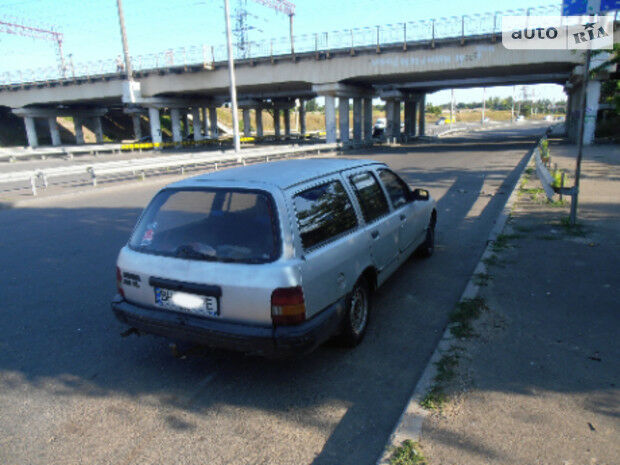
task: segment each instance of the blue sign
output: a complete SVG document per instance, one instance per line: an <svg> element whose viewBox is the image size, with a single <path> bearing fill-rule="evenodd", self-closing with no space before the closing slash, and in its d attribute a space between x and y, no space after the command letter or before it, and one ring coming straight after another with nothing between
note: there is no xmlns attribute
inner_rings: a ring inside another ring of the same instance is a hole
<svg viewBox="0 0 620 465"><path fill-rule="evenodd" d="M562 3L562 14L565 16L578 16L592 14L604 13L608 11L620 10L620 0L564 0Z"/></svg>
<svg viewBox="0 0 620 465"><path fill-rule="evenodd" d="M601 7L600 12L615 11L620 10L620 0L601 0Z"/></svg>
<svg viewBox="0 0 620 465"><path fill-rule="evenodd" d="M562 7L562 14L565 16L575 16L585 14L587 11L588 4L588 0L564 0Z"/></svg>
<svg viewBox="0 0 620 465"><path fill-rule="evenodd" d="M563 0L562 13L565 16L591 14L595 14L617 10L620 10L620 0Z"/></svg>

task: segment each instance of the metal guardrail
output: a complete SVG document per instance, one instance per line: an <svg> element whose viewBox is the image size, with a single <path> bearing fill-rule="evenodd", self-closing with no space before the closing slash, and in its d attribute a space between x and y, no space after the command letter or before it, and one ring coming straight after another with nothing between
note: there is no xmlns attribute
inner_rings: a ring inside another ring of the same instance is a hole
<svg viewBox="0 0 620 465"><path fill-rule="evenodd" d="M5 149L0 152L0 160L14 161L19 159L39 157L44 160L47 157L66 157L71 160L75 154L88 154L97 155L101 153L120 153L122 146L121 144L84 144L86 145L57 147L48 147L33 149L28 148L12 149Z"/></svg>
<svg viewBox="0 0 620 465"><path fill-rule="evenodd" d="M569 195L572 197L575 195L576 191L575 187L565 188L565 172L557 170L557 164L553 175L549 170L550 161L545 162L541 156L541 149L543 142L548 139L545 135L540 141L538 146L534 150L534 158L538 177L549 201L553 201L555 195L559 193L561 201L563 195ZM550 128L547 133L551 133L553 128ZM555 176L556 172L559 176Z"/></svg>
<svg viewBox="0 0 620 465"><path fill-rule="evenodd" d="M501 34L501 15L559 15L561 9L559 5L549 5L533 8L509 10L439 18L341 30L328 32L294 35L293 40L295 53L310 53L323 54L336 50L350 50L353 54L356 48L367 47L375 47L379 53L382 47L401 44L405 50L409 44L420 42L428 42L434 46L436 40L451 39L460 39L463 43L466 37L493 34ZM124 75L124 70L120 68L116 59L105 59L73 64L71 59L63 71L56 66L0 73L0 85L8 86L50 81L67 81L100 77L120 77ZM207 69L212 68L216 62L224 62L227 58L226 46L222 44L217 46L203 44L193 46L170 49L157 53L147 54L131 57L132 68L136 73L174 68L201 67ZM234 48L235 60L279 57L293 54L291 47L291 38L287 36L278 38L249 42L241 49L237 44Z"/></svg>
<svg viewBox="0 0 620 465"><path fill-rule="evenodd" d="M187 154L164 157L156 157L109 162L105 162L89 165L78 165L0 174L0 184L28 182L33 196L37 195L37 188L48 188L49 179L79 175L88 175L94 187L103 178L114 176L138 175L144 179L149 172L180 170L181 175L187 169L195 169L210 165L216 170L223 164L235 163L244 165L248 162L255 162L263 158L267 162L274 159L302 156L313 152L319 153L337 150L339 145L335 143L331 144L322 143L304 146L287 146L279 148L259 149L248 149L239 154L235 154L232 150L219 154Z"/></svg>

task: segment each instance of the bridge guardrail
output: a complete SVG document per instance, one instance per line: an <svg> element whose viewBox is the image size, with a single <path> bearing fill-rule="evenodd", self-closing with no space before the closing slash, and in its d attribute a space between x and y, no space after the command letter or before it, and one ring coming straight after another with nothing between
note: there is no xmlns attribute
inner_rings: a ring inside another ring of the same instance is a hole
<svg viewBox="0 0 620 465"><path fill-rule="evenodd" d="M436 40L459 39L464 42L467 37L485 35L501 35L501 18L503 14L516 15L543 15L560 14L560 6L556 4L525 9L508 10L414 21L325 32L304 34L293 36L294 53L314 53L318 56L337 50L349 50L354 54L356 48L376 46L378 52L384 47L401 44L404 49L415 42L427 42L434 46ZM29 83L59 81L64 82L76 80L117 77L124 77L124 71L113 58L74 64L70 59L64 69L59 69L56 65L42 68L19 70L0 73L0 86L19 86ZM158 70L199 68L212 69L217 62L227 62L227 50L225 45L213 46L209 44L203 44L165 50L160 52L131 57L132 68L137 73ZM290 36L256 41L249 41L242 48L235 44L234 53L236 60L279 57L293 55Z"/></svg>
<svg viewBox="0 0 620 465"><path fill-rule="evenodd" d="M299 156L313 152L322 153L336 150L340 147L337 143L327 144L322 143L303 146L287 146L279 148L261 149L249 149L244 153L236 154L232 151L216 154L185 154L166 157L153 157L145 159L135 159L100 163L89 165L84 164L71 166L6 173L0 174L0 184L9 183L29 182L32 194L36 196L38 187L48 188L50 178L65 177L75 175L88 175L95 187L101 178L117 175L121 176L130 174L135 177L138 173L144 179L149 172L165 169L166 171L179 169L182 174L185 169L211 165L216 171L220 165L233 163L245 165L249 161L264 159L267 163L271 159L285 158Z"/></svg>

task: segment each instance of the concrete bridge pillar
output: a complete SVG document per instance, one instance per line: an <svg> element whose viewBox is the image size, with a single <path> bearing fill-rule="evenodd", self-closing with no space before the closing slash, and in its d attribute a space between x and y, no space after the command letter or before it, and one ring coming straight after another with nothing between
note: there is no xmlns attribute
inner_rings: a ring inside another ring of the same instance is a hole
<svg viewBox="0 0 620 465"><path fill-rule="evenodd" d="M586 105L583 136L583 145L592 145L594 141L597 117L600 95L601 81L597 80L592 80L587 83L586 94Z"/></svg>
<svg viewBox="0 0 620 465"><path fill-rule="evenodd" d="M392 109L393 111L393 118L392 133L391 135L395 142L400 141L401 129L401 100L394 100Z"/></svg>
<svg viewBox="0 0 620 465"><path fill-rule="evenodd" d="M334 95L325 95L325 116L326 138L326 143L334 143L337 141L336 128L335 100Z"/></svg>
<svg viewBox="0 0 620 465"><path fill-rule="evenodd" d="M183 110L183 118L185 137L187 138L189 137L191 132L190 130L189 117L188 110L187 108Z"/></svg>
<svg viewBox="0 0 620 465"><path fill-rule="evenodd" d="M160 112L158 108L148 107L149 116L149 120L151 136L152 142L156 144L161 144L162 140L162 135L160 117Z"/></svg>
<svg viewBox="0 0 620 465"><path fill-rule="evenodd" d="M301 99L300 100L299 114L300 128L300 134L303 138L304 137L306 133L306 116L305 101Z"/></svg>
<svg viewBox="0 0 620 465"><path fill-rule="evenodd" d="M405 130L405 140L416 136L416 106L417 102L413 96L408 96L404 103Z"/></svg>
<svg viewBox="0 0 620 465"><path fill-rule="evenodd" d="M140 115L138 114L133 114L132 117L133 128L134 134L136 140L140 140L142 137L142 130L141 126Z"/></svg>
<svg viewBox="0 0 620 465"><path fill-rule="evenodd" d="M74 125L74 129L76 141L77 144L80 145L84 144L83 122L80 116L74 116L73 119Z"/></svg>
<svg viewBox="0 0 620 465"><path fill-rule="evenodd" d="M37 148L39 144L36 129L35 121L34 117L29 116L25 116L24 121L26 132L28 144L31 148Z"/></svg>
<svg viewBox="0 0 620 465"><path fill-rule="evenodd" d="M363 99L363 126L364 140L367 142L372 142L373 123L372 106L372 98L368 97Z"/></svg>
<svg viewBox="0 0 620 465"><path fill-rule="evenodd" d="M57 117L49 117L48 119L48 123L50 130L50 134L53 146L60 146L61 144L61 139L58 124L56 118Z"/></svg>
<svg viewBox="0 0 620 465"><path fill-rule="evenodd" d="M361 144L362 140L362 97L355 97L353 100L353 139L356 144Z"/></svg>
<svg viewBox="0 0 620 465"><path fill-rule="evenodd" d="M348 143L350 139L349 134L349 98L340 96L339 99L339 119L340 139L343 144Z"/></svg>
<svg viewBox="0 0 620 465"><path fill-rule="evenodd" d="M209 117L211 128L211 138L216 139L218 139L219 135L218 127L217 122L217 108L215 107L210 107L209 110Z"/></svg>
<svg viewBox="0 0 620 465"><path fill-rule="evenodd" d="M283 108L284 131L285 138L290 138L291 134L290 114L290 110L289 108L285 108L284 110Z"/></svg>
<svg viewBox="0 0 620 465"><path fill-rule="evenodd" d="M420 136L425 136L425 101L426 95L422 94L419 100L419 121L418 125L419 129L418 134Z"/></svg>
<svg viewBox="0 0 620 465"><path fill-rule="evenodd" d="M97 144L98 143L103 143L103 131L101 117L94 117L93 120L93 125Z"/></svg>
<svg viewBox="0 0 620 465"><path fill-rule="evenodd" d="M393 122L394 112L394 100L387 100L385 104L386 124L385 128L384 133L388 140L392 137L394 121Z"/></svg>
<svg viewBox="0 0 620 465"><path fill-rule="evenodd" d="M242 110L244 129L243 128L244 135L245 137L249 137L251 136L251 132L250 111L247 107Z"/></svg>
<svg viewBox="0 0 620 465"><path fill-rule="evenodd" d="M173 142L178 143L182 142L182 137L180 119L180 108L171 108L170 110Z"/></svg>
<svg viewBox="0 0 620 465"><path fill-rule="evenodd" d="M210 137L209 132L209 109L205 107L205 108L202 109L202 123L204 127L204 136L206 140Z"/></svg>
<svg viewBox="0 0 620 465"><path fill-rule="evenodd" d="M201 125L202 127L200 116L200 107L192 107L192 117L193 131L194 135L193 138L195 142L202 140L202 136Z"/></svg>
<svg viewBox="0 0 620 465"><path fill-rule="evenodd" d="M280 139L281 134L280 121L280 110L278 106L274 104L273 114L274 124L274 131L275 137L276 139Z"/></svg>
<svg viewBox="0 0 620 465"><path fill-rule="evenodd" d="M263 131L262 112L262 108L258 105L255 110L255 116L256 136L259 137L263 137Z"/></svg>

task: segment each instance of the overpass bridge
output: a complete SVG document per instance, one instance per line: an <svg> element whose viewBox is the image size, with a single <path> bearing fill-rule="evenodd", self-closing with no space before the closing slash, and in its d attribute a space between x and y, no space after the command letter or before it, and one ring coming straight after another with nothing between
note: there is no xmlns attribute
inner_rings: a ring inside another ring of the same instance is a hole
<svg viewBox="0 0 620 465"><path fill-rule="evenodd" d="M290 110L300 99L300 132L305 133L304 100L320 96L325 98L326 142L335 142L339 135L342 142L349 142L349 114L351 98L353 102L353 141L370 140L372 129L372 98L379 97L386 101L387 133L393 137L401 136L400 111L403 102L405 113L405 136L424 135L425 94L447 88L546 83L563 84L569 96L568 127L574 124L580 92L584 91L579 82L582 54L567 50L510 50L503 47L498 26L498 13L485 19L481 18L474 29L466 29L465 17L452 19L455 26L440 35L440 22L430 22L406 23L388 28L389 34L377 27L375 39L369 30L350 30L350 42L345 45L342 38L332 47L315 35L314 46L275 54L272 42L268 53L264 47L252 56L238 58L235 63L239 105L243 110L244 130L249 136L251 108L255 110L256 135L262 136L262 110L269 109L276 115L283 113L285 135L290 135ZM30 146L37 146L35 118L47 118L54 144L59 140L55 136L55 116L72 115L79 126L86 117L96 120L107 109L120 107L133 114L137 138L141 137L139 116L148 112L152 141L161 143L160 115L162 110L170 111L174 141L181 141L180 120L191 112L195 139L218 136L216 108L228 101L228 70L226 61L215 61L216 53L203 48L202 57L195 50L179 64L173 53L143 61L139 56L133 81L127 81L121 69L113 72L72 74L68 77L42 75L45 79L18 79L8 76L0 87L0 105L11 107L16 114L23 117ZM589 103L597 103L600 83L594 80L586 90ZM588 141L592 137L595 125L591 122L583 135ZM281 135L280 117L274 119L276 137ZM340 132L336 126L336 109L339 113Z"/></svg>

